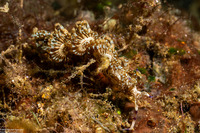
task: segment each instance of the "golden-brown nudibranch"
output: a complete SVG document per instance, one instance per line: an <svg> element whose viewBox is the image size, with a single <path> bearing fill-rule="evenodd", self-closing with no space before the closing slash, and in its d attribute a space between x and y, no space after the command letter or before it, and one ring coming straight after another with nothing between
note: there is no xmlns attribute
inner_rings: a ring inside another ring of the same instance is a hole
<svg viewBox="0 0 200 133"><path fill-rule="evenodd" d="M49 54L49 59L56 61L61 62L69 56L67 55L74 56L86 56L94 58L98 64L98 68L97 69L96 74L103 73L111 82L109 83L113 86L116 86L122 90L128 91L132 96L133 94L134 98L130 100L135 100L135 110L138 110L138 105L137 107L136 100L139 95L140 97L142 92L138 91L136 87L136 80L129 75L127 69L124 69L123 64L122 64L117 52L114 48L114 44L112 39L106 35L101 36L96 32L92 31L87 21L78 21L75 26L72 30L72 33L70 33L61 25L57 23L53 32L49 32L42 30L40 31L36 30L32 36L36 42L36 46L40 47ZM148 92L143 94L149 96Z"/></svg>

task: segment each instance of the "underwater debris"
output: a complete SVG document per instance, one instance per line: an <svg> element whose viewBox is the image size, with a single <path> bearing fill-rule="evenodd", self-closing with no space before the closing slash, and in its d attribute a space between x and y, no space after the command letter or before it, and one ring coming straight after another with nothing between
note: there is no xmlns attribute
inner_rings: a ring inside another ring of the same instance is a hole
<svg viewBox="0 0 200 133"><path fill-rule="evenodd" d="M114 42L109 36L105 35L100 36L97 32L92 31L87 21L79 21L75 23L75 27L72 29L72 33L70 33L61 25L57 23L53 32L50 32L43 30L38 31L37 29L34 29L34 34L33 32L32 38L35 42L37 47L40 47L42 51L47 52L48 56L51 61L59 62L63 62L68 61L70 57L77 56L84 56L91 59L96 60L98 68L96 70L95 75L102 73L111 81L111 85L121 89L121 91L128 92L132 96L131 101L135 100L135 110L138 110L138 107L136 103L136 99L141 96L142 92L138 91L136 87L136 80L131 77L128 73L129 70L123 69L124 65L120 60L117 52L114 48ZM143 93L147 96L150 94Z"/></svg>

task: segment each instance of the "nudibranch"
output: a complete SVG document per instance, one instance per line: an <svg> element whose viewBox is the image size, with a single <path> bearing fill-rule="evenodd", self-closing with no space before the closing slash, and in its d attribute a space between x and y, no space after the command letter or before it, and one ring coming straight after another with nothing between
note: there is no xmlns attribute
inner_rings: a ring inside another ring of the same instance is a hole
<svg viewBox="0 0 200 133"><path fill-rule="evenodd" d="M121 62L117 52L114 48L114 42L109 36L105 35L100 36L99 34L91 29L87 21L77 21L71 33L60 24L59 23L55 24L54 32L43 31L45 30L38 30L36 27L33 31L35 32L32 35L33 40L35 40L37 47L41 47L43 50L47 52L50 60L58 62L61 62L70 57L75 56L86 56L94 58L98 64L98 68L96 68L96 74L102 73L109 79L112 86L117 86L120 90L124 90L129 92L133 97L134 95L135 110L138 110L138 106L136 103L136 99L143 94L149 96L148 93L137 90L136 85L136 80L129 75L128 70L124 68L126 64Z"/></svg>

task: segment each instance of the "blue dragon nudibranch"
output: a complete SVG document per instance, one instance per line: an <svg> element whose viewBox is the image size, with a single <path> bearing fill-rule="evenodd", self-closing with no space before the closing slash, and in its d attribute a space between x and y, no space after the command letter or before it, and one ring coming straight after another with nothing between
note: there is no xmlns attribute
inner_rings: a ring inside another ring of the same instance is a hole
<svg viewBox="0 0 200 133"><path fill-rule="evenodd" d="M105 35L100 36L97 32L92 31L87 21L77 21L71 33L60 24L59 23L55 24L55 28L53 32L50 32L43 30L38 31L35 27L34 32L32 35L33 40L35 40L37 47L41 47L43 50L47 52L50 60L58 62L61 62L68 59L73 56L83 56L88 55L88 57L92 58L99 64L96 70L96 74L100 73L100 72L104 74L110 81L113 86L116 86L122 90L128 91L134 98L135 106L135 110L138 110L138 106L136 103L136 99L141 96L142 92L137 90L136 85L136 80L128 74L128 70L124 69L125 64L120 61L117 51L114 48L114 42L109 36ZM149 96L148 92L143 94Z"/></svg>

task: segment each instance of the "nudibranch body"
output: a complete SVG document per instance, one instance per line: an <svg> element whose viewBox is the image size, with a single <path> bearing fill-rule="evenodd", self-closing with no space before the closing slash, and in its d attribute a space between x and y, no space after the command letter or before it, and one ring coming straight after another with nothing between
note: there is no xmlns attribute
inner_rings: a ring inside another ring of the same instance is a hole
<svg viewBox="0 0 200 133"><path fill-rule="evenodd" d="M128 70L124 69L124 64L122 64L118 56L117 52L114 48L114 42L109 36L105 35L101 36L96 32L92 31L87 21L78 21L75 26L72 30L72 33L69 32L61 25L59 23L55 24L55 28L53 32L49 32L42 30L38 31L37 29L34 29L33 38L36 42L36 46L41 48L48 53L49 57L52 61L61 62L66 59L72 56L83 56L93 57L99 65L97 69L96 74L102 73L107 76L110 81L112 85L116 86L122 90L128 91L134 96L135 102L135 110L138 110L138 107L136 103L137 96L141 96L141 92L136 89L136 80L128 74ZM145 95L149 96L146 92Z"/></svg>

